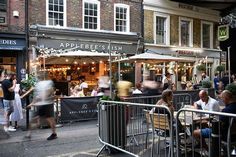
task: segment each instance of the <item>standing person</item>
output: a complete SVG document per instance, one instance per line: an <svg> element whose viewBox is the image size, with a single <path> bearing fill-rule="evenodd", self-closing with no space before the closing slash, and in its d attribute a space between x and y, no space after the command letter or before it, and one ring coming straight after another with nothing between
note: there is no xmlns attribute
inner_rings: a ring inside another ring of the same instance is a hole
<svg viewBox="0 0 236 157"><path fill-rule="evenodd" d="M171 75L168 71L165 75L165 77L163 81L163 90L167 89L171 89L172 90L174 86L174 84L171 78Z"/></svg>
<svg viewBox="0 0 236 157"><path fill-rule="evenodd" d="M185 72L181 77L181 84L182 90L185 90L186 89L187 79L187 73Z"/></svg>
<svg viewBox="0 0 236 157"><path fill-rule="evenodd" d="M27 107L34 106L37 108L37 114L32 120L30 124L30 129L25 137L26 138L31 138L32 121L33 122L38 122L39 118L45 118L51 128L52 132L52 134L46 139L48 140L52 140L57 138L55 123L54 114L54 86L53 81L45 79L46 80L42 80L47 76L43 76L46 74L39 74L39 78L38 76L39 81L36 85L34 91L34 95L33 102Z"/></svg>
<svg viewBox="0 0 236 157"><path fill-rule="evenodd" d="M10 116L10 125L13 122L15 122L14 128L16 129L18 128L18 124L17 122L22 119L23 119L22 106L21 99L19 94L20 90L20 84L16 84L15 88L14 89L15 96L14 103L14 111Z"/></svg>
<svg viewBox="0 0 236 157"><path fill-rule="evenodd" d="M9 74L5 74L6 76L4 80L2 82L3 98L4 115L5 119L4 130L6 132L11 131L15 131L17 130L11 127L9 127L9 118L11 114L14 110L14 105L13 107L14 101L14 91L16 84L16 80L11 77L13 76Z"/></svg>
<svg viewBox="0 0 236 157"><path fill-rule="evenodd" d="M214 88L216 92L217 93L218 93L218 89L220 88L218 88L219 84L219 80L220 82L219 78L219 74L217 73L215 73L215 76L213 82L214 80Z"/></svg>

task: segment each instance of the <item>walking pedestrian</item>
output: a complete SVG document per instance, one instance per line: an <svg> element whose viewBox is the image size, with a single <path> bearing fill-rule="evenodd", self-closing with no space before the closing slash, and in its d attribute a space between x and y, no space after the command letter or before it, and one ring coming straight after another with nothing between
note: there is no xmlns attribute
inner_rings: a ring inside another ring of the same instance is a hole
<svg viewBox="0 0 236 157"><path fill-rule="evenodd" d="M52 80L48 80L48 77L43 73L44 74L40 73L38 77L39 82L36 85L34 91L34 96L33 101L28 107L34 106L37 108L37 112L35 117L34 117L30 123L30 127L28 132L25 138L31 138L31 134L32 124L34 122L38 122L40 118L45 118L51 128L52 132L52 134L46 139L48 140L52 140L57 138L55 123L54 114L54 105L53 107L54 101L54 85Z"/></svg>
<svg viewBox="0 0 236 157"><path fill-rule="evenodd" d="M14 110L13 104L14 102L14 91L16 84L16 79L13 79L12 75L8 73L5 73L5 78L2 82L3 98L4 115L5 119L4 130L6 132L11 131L15 131L17 130L9 126L9 118L11 114Z"/></svg>

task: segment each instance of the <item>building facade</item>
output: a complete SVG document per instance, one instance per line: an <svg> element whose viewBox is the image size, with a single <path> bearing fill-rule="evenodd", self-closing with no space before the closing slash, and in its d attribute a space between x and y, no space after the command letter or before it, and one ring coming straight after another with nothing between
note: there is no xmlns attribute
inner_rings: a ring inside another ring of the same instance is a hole
<svg viewBox="0 0 236 157"><path fill-rule="evenodd" d="M27 65L26 39L25 26L25 1L23 0L15 0L9 1L5 0L1 0L0 3L0 65L1 73L3 70L7 70L8 72L15 73L19 79L25 78L26 71Z"/></svg>
<svg viewBox="0 0 236 157"><path fill-rule="evenodd" d="M178 63L178 69L175 69L174 74L178 76L178 80L179 82L182 74L183 75L186 71L188 76L187 77L189 81L195 73L200 78L202 71L197 70L197 66L201 64L205 65L207 74L212 78L213 78L215 71L216 66L220 65L220 56L221 52L218 47L219 43L217 40L217 28L220 17L220 12L203 8L186 4L171 1L163 0L144 0L144 34L145 50L148 51L157 53L185 58L190 61ZM160 74L165 74L165 73L171 65L169 64L164 67L167 69L159 69Z"/></svg>
<svg viewBox="0 0 236 157"><path fill-rule="evenodd" d="M115 53L121 55L125 54L128 55L133 55L142 52L143 45L142 30L142 22L143 18L142 13L142 0L115 0L111 1L103 0L46 0L42 1L34 0L29 0L29 35L30 57L32 61L40 54L39 51L51 50L57 53L80 50L89 52L92 51L107 53ZM83 74L81 75L86 75L86 78L90 78L91 75ZM97 78L97 73L95 71L94 77ZM102 73L98 73L105 76L106 72ZM102 69L101 65L98 65L99 69ZM82 69L82 73L87 70Z"/></svg>

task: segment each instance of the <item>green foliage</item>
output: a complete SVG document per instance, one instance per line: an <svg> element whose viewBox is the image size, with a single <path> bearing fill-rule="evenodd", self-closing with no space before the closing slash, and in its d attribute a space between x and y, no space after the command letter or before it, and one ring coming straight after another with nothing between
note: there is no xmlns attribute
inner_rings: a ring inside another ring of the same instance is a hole
<svg viewBox="0 0 236 157"><path fill-rule="evenodd" d="M197 67L196 67L198 71L206 71L206 66L203 64L199 64L201 65L197 65Z"/></svg>
<svg viewBox="0 0 236 157"><path fill-rule="evenodd" d="M229 91L235 96L236 96L236 84L234 83L230 83L232 84L228 84L225 89Z"/></svg>
<svg viewBox="0 0 236 157"><path fill-rule="evenodd" d="M26 79L21 81L21 85L22 89L26 91L30 89L32 87L34 87L37 81L36 77L32 74L29 74L27 81Z"/></svg>
<svg viewBox="0 0 236 157"><path fill-rule="evenodd" d="M216 67L216 71L217 71L221 72L225 70L225 67L222 65L220 65Z"/></svg>
<svg viewBox="0 0 236 157"><path fill-rule="evenodd" d="M205 88L211 88L212 87L212 83L209 81L202 81L202 87Z"/></svg>

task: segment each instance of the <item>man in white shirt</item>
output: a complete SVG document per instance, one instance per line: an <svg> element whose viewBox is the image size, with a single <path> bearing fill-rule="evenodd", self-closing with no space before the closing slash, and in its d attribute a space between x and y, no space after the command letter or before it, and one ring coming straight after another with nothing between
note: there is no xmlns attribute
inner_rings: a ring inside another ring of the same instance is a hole
<svg viewBox="0 0 236 157"><path fill-rule="evenodd" d="M197 109L199 109L211 111L215 111L220 112L220 106L218 101L214 99L209 96L208 95L207 91L203 90L202 89L199 93L200 100L198 100L198 101L194 103L194 107Z"/></svg>

